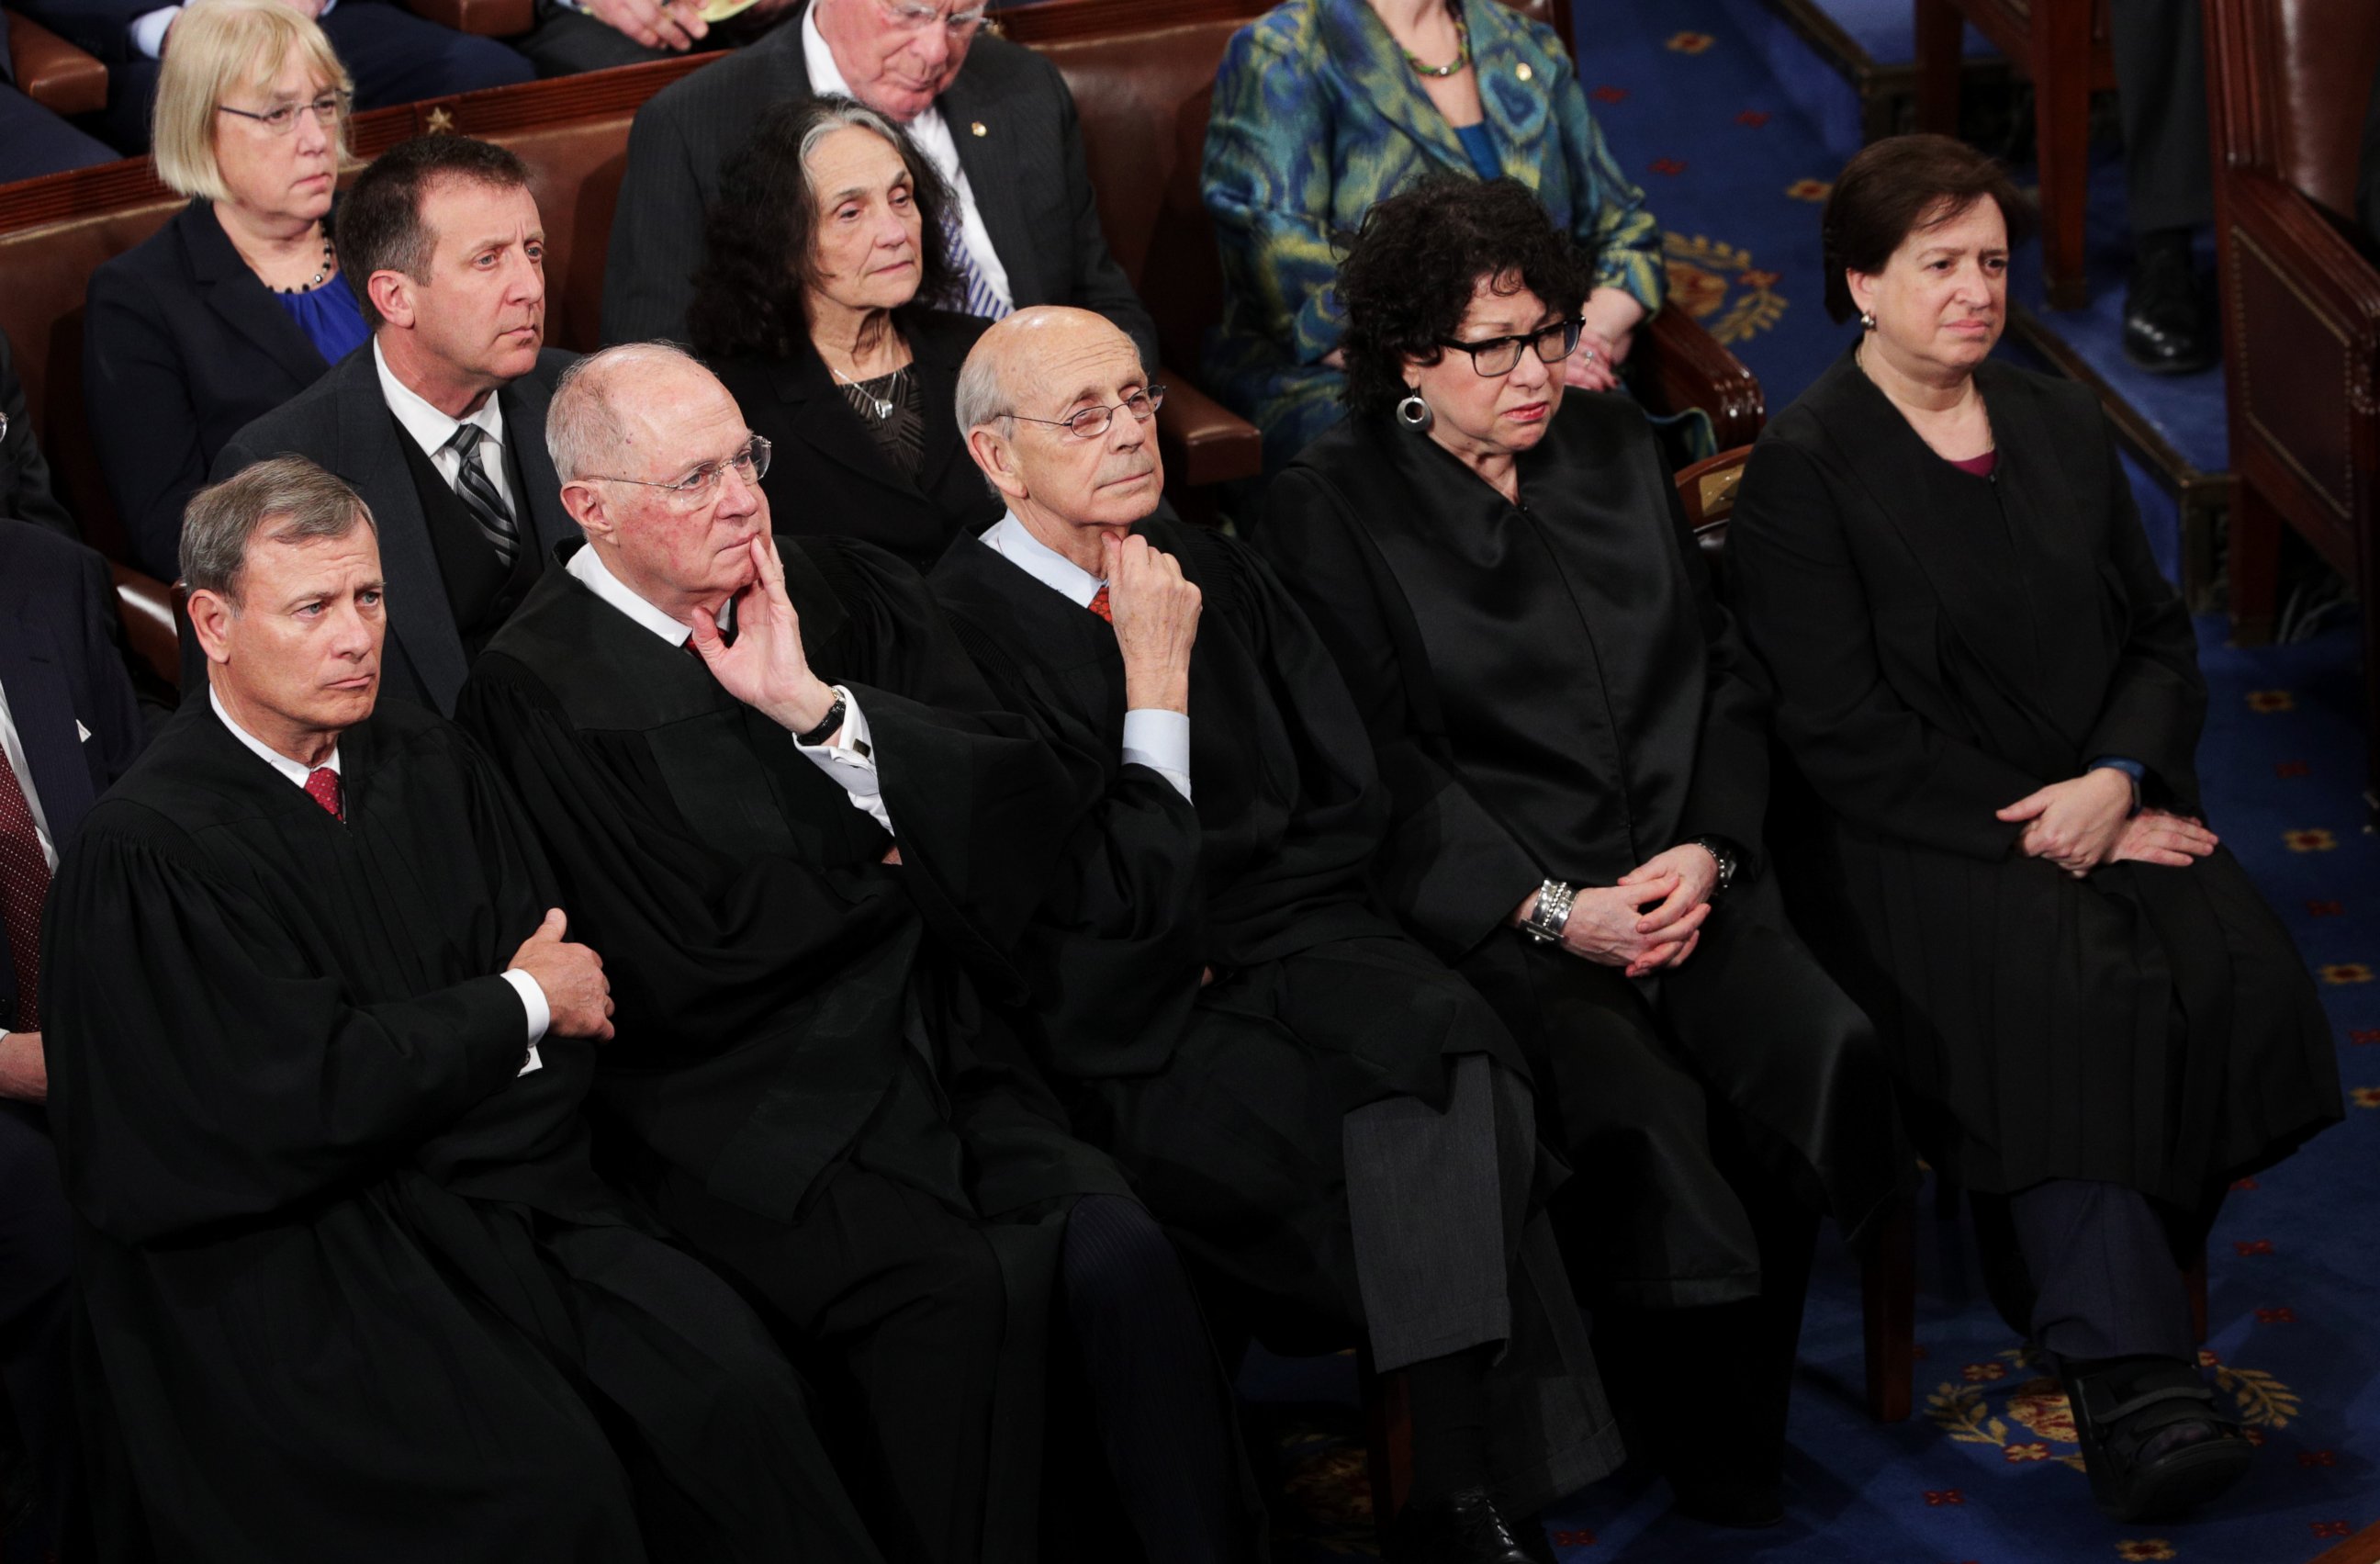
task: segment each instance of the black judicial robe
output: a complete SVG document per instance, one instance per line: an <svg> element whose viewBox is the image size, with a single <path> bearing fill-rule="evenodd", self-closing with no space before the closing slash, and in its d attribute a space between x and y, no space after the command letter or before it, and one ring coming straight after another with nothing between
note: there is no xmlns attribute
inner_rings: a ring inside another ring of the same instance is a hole
<svg viewBox="0 0 2380 1564"><path fill-rule="evenodd" d="M547 872L494 773L456 728L415 706L395 703L343 736L344 824L246 750L202 699L186 705L90 817L61 865L49 904L43 994L54 1123L79 1228L78 1269L90 1331L82 1404L138 1495L99 1491L94 1509L111 1558L549 1562L875 1558L807 1423L793 1371L726 1283L633 1226L591 1170L580 1106L595 1069L593 1043L548 1034L528 1075L521 1001L498 973L554 900ZM641 1520L625 1468L647 1473L662 1509Z"/></svg>
<svg viewBox="0 0 2380 1564"><path fill-rule="evenodd" d="M1466 983L1414 943L1372 902L1367 878L1389 819L1368 741L1326 649L1265 564L1232 539L1155 517L1135 531L1174 558L1203 595L1190 679L1192 803L1151 768L1123 763L1124 671L1112 628L972 537L955 541L929 580L1002 700L1102 776L1105 790L1015 953L1032 991L1025 1022L1038 1064L1060 1084L1082 1130L1115 1155L1153 1212L1252 1332L1281 1351L1341 1349L1364 1321L1346 1206L1342 1120L1347 1113L1399 1094L1444 1106L1451 1060L1479 1055L1527 1080L1527 1067L1509 1032ZM1551 1276L1515 1273L1513 1338L1490 1381L1498 1491L1529 1511L1602 1475L1616 1458L1575 1305L1556 1264ZM1551 1158L1541 1158L1538 1195L1560 1177Z"/></svg>
<svg viewBox="0 0 2380 1564"><path fill-rule="evenodd" d="M1273 483L1258 543L1338 657L1395 801L1378 869L1384 894L1412 931L1479 983L1536 1057L1574 1164L1621 1211L1603 1265L1645 1301L1718 1302L1757 1283L1753 1235L1701 1146L1700 1083L1736 1107L1757 1151L1855 1238L1864 1234L1902 1186L1907 1160L1886 1074L1863 1020L1800 946L1759 869L1768 768L1762 690L1709 584L1648 424L1626 397L1570 392L1538 446L1518 458L1522 503L1514 506L1435 442L1379 421L1352 419L1316 441ZM1572 958L1547 968L1562 994L1519 974L1533 954L1505 920L1544 877L1603 886L1665 849L1703 833L1726 837L1751 854L1747 876L1712 912L1697 952L1682 967L1637 985ZM1653 1131L1628 1115L1667 1116Z"/></svg>
<svg viewBox="0 0 2380 1564"><path fill-rule="evenodd" d="M1037 1219L1051 1202L1080 1193L1131 1193L1114 1164L1067 1131L1062 1109L1021 1069L978 991L1016 982L1005 947L1041 893L1051 860L1089 801L1087 785L1019 721L998 712L913 571L868 544L779 536L777 544L812 667L854 690L867 716L902 863L882 863L892 839L771 723L725 691L701 662L626 618L564 569L549 569L475 665L457 710L518 790L558 874L576 927L606 956L619 1038L603 1055L596 1095L640 1145L722 1201L788 1223L845 1157L921 1190L963 1215L1026 1217L987 1229L1010 1285L1013 1384L1038 1383L1039 1338L1060 1232ZM955 1141L925 1123L903 1140L861 1133L921 1061ZM1038 1440L1028 1431L995 1445L995 1459L1028 1460ZM994 1469L994 1503L1018 1500Z"/></svg>
<svg viewBox="0 0 2380 1564"><path fill-rule="evenodd" d="M2119 1182L2202 1217L2231 1180L2276 1160L2342 1112L2332 1046L2312 981L2285 930L2226 848L2187 868L2117 863L2078 879L2015 850L2022 828L1997 821L1995 811L2107 755L2143 764L2144 803L2194 816L2201 809L2194 761L2206 703L2189 616L2152 558L2104 418L2087 388L1988 361L1976 370L1999 450L1992 479L1967 475L1937 458L1847 354L1764 433L1739 495L1729 548L1746 636L1776 678L1778 732L1825 808L1816 857L1835 912L1826 955L1876 1017L1912 1096L1925 1154L1970 1188L2006 1192L2061 1176Z"/></svg>
<svg viewBox="0 0 2380 1564"><path fill-rule="evenodd" d="M1341 1120L1347 1112L1399 1094L1444 1105L1450 1058L1480 1053L1527 1077L1511 1036L1458 977L1409 941L1370 901L1366 874L1388 819L1366 739L1326 651L1267 568L1236 543L1176 522L1150 519L1135 531L1175 558L1204 598L1191 672L1193 806L1152 769L1122 762L1125 677L1112 628L972 537L954 542L929 583L1002 700L1104 776L1105 797L1052 884L1050 900L1016 952L1029 983L1035 1057L1053 1078L1088 1089L1077 1110L1087 1132L1116 1152L1152 1206L1198 1258L1267 1299L1268 1338L1287 1348L1297 1339L1280 1306L1303 1304L1330 1345L1345 1332L1354 1275L1345 1249ZM1256 1125L1293 1143L1310 1181L1294 1198L1281 1191L1264 1224L1235 1221L1212 1170ZM1170 1075L1177 1088L1146 1103L1150 1082ZM1204 1102L1179 1090L1192 1081L1220 1097ZM1308 1271L1318 1254L1346 1262Z"/></svg>

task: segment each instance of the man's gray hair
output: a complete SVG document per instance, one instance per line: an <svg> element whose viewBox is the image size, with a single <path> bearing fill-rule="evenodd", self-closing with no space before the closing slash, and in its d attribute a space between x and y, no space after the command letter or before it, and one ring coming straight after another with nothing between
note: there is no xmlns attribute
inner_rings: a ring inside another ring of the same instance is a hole
<svg viewBox="0 0 2380 1564"><path fill-rule="evenodd" d="M687 349L668 341L655 340L611 347L573 362L559 378L550 402L544 433L549 454L562 483L603 475L602 470L615 465L626 433L611 393L616 372L670 362L704 367Z"/></svg>
<svg viewBox="0 0 2380 1564"><path fill-rule="evenodd" d="M266 542L289 543L344 538L360 524L376 532L376 523L364 501L348 484L301 456L281 456L254 463L228 479L199 491L186 507L179 547L180 572L188 593L211 592L237 605L238 581L249 552L260 534Z"/></svg>
<svg viewBox="0 0 2380 1564"><path fill-rule="evenodd" d="M969 432L979 426L995 425L1003 436L1014 435L1011 406L997 350L987 350L980 341L965 360L957 381L954 400L956 421L963 442Z"/></svg>

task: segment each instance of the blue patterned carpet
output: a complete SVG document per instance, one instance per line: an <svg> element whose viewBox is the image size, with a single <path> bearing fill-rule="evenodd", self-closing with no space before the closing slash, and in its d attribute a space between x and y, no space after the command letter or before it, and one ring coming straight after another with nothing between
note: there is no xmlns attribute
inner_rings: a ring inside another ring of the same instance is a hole
<svg viewBox="0 0 2380 1564"><path fill-rule="evenodd" d="M2257 877L2323 980L2350 1096L2349 1121L2232 1197L2211 1246L2209 1360L2264 1450L2257 1470L2209 1520L2154 1528L2115 1526L2090 1507L2065 1404L1987 1306L1961 1227L1920 1217L1917 1412L1895 1427L1869 1421L1862 1400L1858 1277L1830 1245L1813 1289L1793 1421L1788 1523L1767 1533L1730 1534L1668 1518L1665 1488L1623 1475L1547 1517L1560 1556L1574 1564L2083 1564L2172 1559L2192 1564L2301 1564L2380 1514L2380 837L2362 831L2357 648L2351 628L2293 647L2235 650L2212 617L2199 626L2212 709L2201 759L2212 823ZM1577 0L1582 75L1622 166L1640 179L1669 233L1674 294L1751 365L1781 409L1845 344L1818 304L1817 202L1859 140L1850 89L1758 0ZM1244 1384L1288 1428L1283 1560L1335 1559L1368 1552L1368 1511L1349 1363L1253 1363ZM2187 451L2220 429L2219 376L2198 377L2165 414ZM2136 474L2144 519L2162 560L2175 557L2173 506ZM2095 193L2095 264L2113 266L2109 220L2121 191L2104 177ZM2107 343L2112 287L2070 331Z"/></svg>

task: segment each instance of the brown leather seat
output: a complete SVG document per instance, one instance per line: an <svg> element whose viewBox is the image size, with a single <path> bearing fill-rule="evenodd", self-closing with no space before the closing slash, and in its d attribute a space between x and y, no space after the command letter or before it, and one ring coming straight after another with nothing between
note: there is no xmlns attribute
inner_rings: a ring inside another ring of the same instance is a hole
<svg viewBox="0 0 2380 1564"><path fill-rule="evenodd" d="M10 54L18 89L34 102L62 116L95 112L105 107L107 75L104 64L26 18L11 12L5 16Z"/></svg>
<svg viewBox="0 0 2380 1564"><path fill-rule="evenodd" d="M2272 630L2280 528L2293 528L2353 586L2362 600L2368 807L2380 812L2380 275L2352 234L2362 115L2380 63L2380 8L2367 0L2207 0L2210 104L2217 150L2216 198L2231 466L2238 481L2230 512L2229 581L2234 629L2242 640L2263 639Z"/></svg>

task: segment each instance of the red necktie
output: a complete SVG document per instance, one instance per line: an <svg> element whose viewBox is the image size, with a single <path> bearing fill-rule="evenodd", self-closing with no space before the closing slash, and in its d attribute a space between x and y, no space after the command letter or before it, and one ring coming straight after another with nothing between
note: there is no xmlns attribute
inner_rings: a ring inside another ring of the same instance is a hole
<svg viewBox="0 0 2380 1564"><path fill-rule="evenodd" d="M0 751L0 924L15 975L18 998L16 1029L39 1030L38 990L41 918L51 877L29 802L5 751Z"/></svg>
<svg viewBox="0 0 2380 1564"><path fill-rule="evenodd" d="M1106 621L1112 623L1109 587L1103 582L1087 605L1088 610Z"/></svg>
<svg viewBox="0 0 2380 1564"><path fill-rule="evenodd" d="M313 769L305 782L305 791L326 811L344 823L344 813L340 775L335 771L326 766Z"/></svg>

